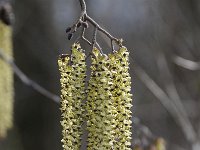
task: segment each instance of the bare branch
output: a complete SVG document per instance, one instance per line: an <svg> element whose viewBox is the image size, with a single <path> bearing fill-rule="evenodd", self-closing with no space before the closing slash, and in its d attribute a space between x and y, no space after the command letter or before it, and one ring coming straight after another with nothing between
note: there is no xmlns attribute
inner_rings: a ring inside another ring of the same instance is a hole
<svg viewBox="0 0 200 150"><path fill-rule="evenodd" d="M173 78L171 73L167 64L166 57L165 59L164 53L160 52L158 54L158 65L160 72L161 73L163 77L163 81L166 88L167 93L169 96L171 100L171 101L182 116L185 122L185 126L190 126L187 128L191 128L193 131L194 137L196 137L197 136L195 131L190 120L189 119L187 111L186 111L184 106L179 95L174 82L173 83ZM166 73L163 73L164 72Z"/></svg>
<svg viewBox="0 0 200 150"><path fill-rule="evenodd" d="M81 38L85 41L91 46L92 46L92 44L89 40L85 38L85 28L82 29Z"/></svg>
<svg viewBox="0 0 200 150"><path fill-rule="evenodd" d="M116 44L121 44L119 39L118 39L113 36L99 25L96 21L93 20L90 16L86 15L85 18L88 22L89 22L101 32L103 33L112 40L116 42Z"/></svg>
<svg viewBox="0 0 200 150"><path fill-rule="evenodd" d="M12 24L14 20L14 16L12 11L12 7L10 3L6 1L0 1L0 20L7 25L12 25Z"/></svg>
<svg viewBox="0 0 200 150"><path fill-rule="evenodd" d="M177 110L176 106L172 103L170 98L167 95L148 75L142 68L137 65L135 65L135 72L138 77L144 84L157 98L166 109L172 116L177 123L182 129L185 136L190 143L193 144L196 139L196 134L193 128L190 123L191 122L188 122L179 110Z"/></svg>
<svg viewBox="0 0 200 150"><path fill-rule="evenodd" d="M82 12L85 13L86 13L86 5L85 0L79 0Z"/></svg>
<svg viewBox="0 0 200 150"><path fill-rule="evenodd" d="M177 65L189 70L195 71L200 70L200 62L196 62L194 61L188 60L179 56L174 56L173 59L174 63Z"/></svg>
<svg viewBox="0 0 200 150"><path fill-rule="evenodd" d="M118 39L113 36L107 31L100 26L97 22L88 15L87 14L86 4L84 0L79 0L81 8L81 13L79 18L73 26L67 28L66 30L67 34L69 31L68 38L70 41L72 37L75 31L76 33L77 29L78 28L82 25L83 28L87 28L89 27L88 23L90 23L93 27L94 25L95 30L95 32L94 30L95 36L96 36L97 30L101 32L107 36L111 41L112 48L113 46L113 41L118 45L121 47L122 45L122 40L120 39ZM85 29L82 33L82 35L80 37L90 45L91 45L93 48L94 44L89 44L95 42L93 41L91 42L84 37L84 35ZM96 41L96 43L100 50L101 49L99 44ZM93 39L97 39L96 38L96 37L94 38L94 36L93 35Z"/></svg>
<svg viewBox="0 0 200 150"><path fill-rule="evenodd" d="M17 66L12 59L13 58L10 58L3 53L3 50L0 49L0 58L5 61L5 62L11 66L14 72L19 78L23 83L31 87L35 90L43 95L48 98L52 100L57 103L61 102L60 101L60 97L50 92L41 86L37 83L27 77Z"/></svg>

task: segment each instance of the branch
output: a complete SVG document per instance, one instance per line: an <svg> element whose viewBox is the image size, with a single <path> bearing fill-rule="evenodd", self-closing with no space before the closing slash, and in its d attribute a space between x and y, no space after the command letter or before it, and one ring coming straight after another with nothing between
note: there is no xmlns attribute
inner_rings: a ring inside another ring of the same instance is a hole
<svg viewBox="0 0 200 150"><path fill-rule="evenodd" d="M191 121L189 119L188 114L184 107L180 97L177 90L174 81L173 83L173 78L167 63L166 56L165 58L164 53L160 52L159 51L157 59L158 63L158 67L163 77L163 81L166 88L166 91L169 96L169 97L176 108L183 117L184 120L186 124L185 123L185 127L186 125L190 126L187 128L191 128L193 131L194 136L195 138L196 134L192 125ZM164 72L166 73L163 73Z"/></svg>
<svg viewBox="0 0 200 150"><path fill-rule="evenodd" d="M195 71L200 70L200 62L193 62L195 61L188 60L179 56L174 56L173 58L173 62L177 65L189 70Z"/></svg>
<svg viewBox="0 0 200 150"><path fill-rule="evenodd" d="M85 13L86 13L86 4L84 0L79 0L82 12Z"/></svg>
<svg viewBox="0 0 200 150"><path fill-rule="evenodd" d="M12 11L12 7L10 3L5 1L2 1L0 0L0 20L7 25L12 25L14 18L14 16Z"/></svg>
<svg viewBox="0 0 200 150"><path fill-rule="evenodd" d="M23 83L31 87L35 90L41 94L57 103L61 102L60 101L60 97L50 92L41 86L37 83L27 77L17 66L14 62L12 58L10 58L3 53L3 50L0 49L0 58L6 62L8 64L9 64L14 72L19 78Z"/></svg>
<svg viewBox="0 0 200 150"><path fill-rule="evenodd" d="M96 41L94 44L94 39L96 39L97 33L97 31L99 31L106 35L110 40L111 41L111 45L114 51L113 41L119 46L121 47L122 45L123 40L122 39L118 39L113 36L107 31L100 26L96 21L87 14L86 4L84 0L79 0L81 8L81 13L79 18L76 22L76 23L66 29L66 33L68 33L68 39L71 40L73 36L73 35L81 25L83 28L81 35L78 39L80 39L80 38L86 42L91 46L94 47L96 45L101 49L99 44ZM88 23L90 23L95 29L93 33L93 37L92 42L91 42L84 37L84 35L85 29L89 27Z"/></svg>
<svg viewBox="0 0 200 150"><path fill-rule="evenodd" d="M135 72L138 77L144 84L157 98L166 109L172 116L177 123L182 129L185 136L190 143L193 144L196 139L196 134L193 128L190 123L186 120L185 119L185 118L171 101L171 100L167 95L148 75L142 68L136 65L135 66Z"/></svg>

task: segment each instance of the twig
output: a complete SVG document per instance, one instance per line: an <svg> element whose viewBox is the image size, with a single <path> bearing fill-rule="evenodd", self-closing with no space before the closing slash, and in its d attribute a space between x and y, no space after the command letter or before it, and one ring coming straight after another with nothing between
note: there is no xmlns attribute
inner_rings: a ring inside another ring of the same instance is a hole
<svg viewBox="0 0 200 150"><path fill-rule="evenodd" d="M86 4L84 0L79 0L81 6L82 14L83 16L86 12Z"/></svg>
<svg viewBox="0 0 200 150"><path fill-rule="evenodd" d="M193 140L195 140L197 136L195 131L194 130L193 126L188 117L187 111L185 109L182 102L177 90L174 81L173 83L173 78L168 66L166 59L164 55L164 53L160 52L158 54L158 67L163 77L163 81L166 88L166 91L169 96L171 100L171 101L182 116L182 118L184 121L185 122L184 125L191 129L191 135L192 133L194 138L195 136L195 138L189 140L192 140L194 142ZM162 73L165 72L164 74Z"/></svg>
<svg viewBox="0 0 200 150"><path fill-rule="evenodd" d="M2 1L0 0L0 20L7 25L12 25L12 24L14 20L14 16L12 10L11 4L10 3L6 1Z"/></svg>
<svg viewBox="0 0 200 150"><path fill-rule="evenodd" d="M97 30L96 26L94 29L94 30L92 42L92 49L95 47L96 43Z"/></svg>
<svg viewBox="0 0 200 150"><path fill-rule="evenodd" d="M113 40L111 40L111 44L112 52L116 51L115 50L113 42Z"/></svg>
<svg viewBox="0 0 200 150"><path fill-rule="evenodd" d="M96 21L93 20L90 16L86 15L85 17L85 21L86 20L89 22L101 32L105 34L107 37L116 42L116 44L120 44L120 39L118 39L113 36L99 25Z"/></svg>
<svg viewBox="0 0 200 150"><path fill-rule="evenodd" d="M0 49L0 58L5 61L5 62L11 66L14 72L19 78L23 83L31 87L38 92L50 99L57 103L61 102L60 101L60 97L50 92L44 88L34 81L28 78L17 66L14 62L12 58L10 58L3 53L3 50Z"/></svg>
<svg viewBox="0 0 200 150"><path fill-rule="evenodd" d="M196 62L189 60L186 59L179 56L174 56L173 59L174 63L177 65L189 70L195 71L200 70L200 62Z"/></svg>
<svg viewBox="0 0 200 150"><path fill-rule="evenodd" d="M89 23L94 26L95 30L94 31L93 38L92 40L95 40L97 35L97 31L99 31L106 35L111 41L112 48L113 46L113 41L120 46L122 45L122 40L120 39L118 39L113 36L107 31L101 27L98 23L87 14L87 12L85 0L79 0L81 8L81 13L79 18L73 26L67 28L66 30L67 34L69 31L68 38L70 41L73 35L75 31L76 33L77 27L78 29L81 25L84 28L80 37L82 39L87 42L87 43L93 47L94 47L95 44L98 46L101 51L103 50L101 48L97 41L94 44L94 41L91 42L87 39L84 36L85 29L89 27L88 23ZM113 49L114 51L114 48Z"/></svg>
<svg viewBox="0 0 200 150"><path fill-rule="evenodd" d="M82 29L81 38L85 41L91 46L92 46L92 44L89 40L84 37L85 32L85 28L83 27Z"/></svg>
<svg viewBox="0 0 200 150"><path fill-rule="evenodd" d="M193 127L191 127L188 123L184 118L184 117L176 107L171 101L171 100L167 95L148 75L143 69L135 64L135 72L138 77L144 84L158 99L161 103L172 116L177 123L178 124L179 124L182 129L185 136L189 142L193 144L193 143L196 139L196 135L194 131Z"/></svg>

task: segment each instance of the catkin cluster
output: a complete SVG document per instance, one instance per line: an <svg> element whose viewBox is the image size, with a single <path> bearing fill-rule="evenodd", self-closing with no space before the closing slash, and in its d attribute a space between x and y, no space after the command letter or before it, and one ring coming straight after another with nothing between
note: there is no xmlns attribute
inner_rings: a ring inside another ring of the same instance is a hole
<svg viewBox="0 0 200 150"><path fill-rule="evenodd" d="M81 127L83 120L83 113L82 102L85 98L86 94L85 93L85 82L86 72L85 55L79 44L73 44L71 52L71 56L67 55L61 55L58 60L58 63L61 76L60 83L61 81L61 107L62 119L61 124L63 129L62 132L63 137L62 141L64 150L79 150L81 145L81 139L82 131Z"/></svg>
<svg viewBox="0 0 200 150"><path fill-rule="evenodd" d="M12 122L13 120L13 77L13 72L10 66L0 59L0 138L4 138L6 136L7 132L7 130L11 128L13 124ZM11 38L12 32L11 27L7 25L3 22L0 19L0 46L1 52L2 52L7 56L12 57L12 42Z"/></svg>
<svg viewBox="0 0 200 150"><path fill-rule="evenodd" d="M72 52L71 56L67 55L60 55L58 62L59 68L61 75L61 105L62 119L61 124L63 128L63 137L62 141L64 149L80 149L80 145L81 141L80 137L82 133L81 126L84 119L87 124L88 138L87 150L131 150L131 109L132 105L131 82L131 78L129 72L129 52L125 47L121 47L118 51L108 55L103 54L96 48L92 49L90 72L90 78L86 87L85 85L86 69L85 54L80 48L80 44L74 44L72 47ZM85 106L81 103L86 99ZM84 112L86 117L82 117Z"/></svg>

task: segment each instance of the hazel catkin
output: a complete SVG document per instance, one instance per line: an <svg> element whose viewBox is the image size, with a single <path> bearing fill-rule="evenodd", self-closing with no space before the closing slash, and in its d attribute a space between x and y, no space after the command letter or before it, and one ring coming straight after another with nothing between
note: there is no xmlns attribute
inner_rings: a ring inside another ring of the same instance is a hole
<svg viewBox="0 0 200 150"><path fill-rule="evenodd" d="M113 149L114 133L114 119L115 117L113 112L115 109L113 105L112 95L110 91L110 88L113 83L112 82L111 73L106 65L109 64L109 60L107 55L102 55L99 51L98 49L94 48L93 51L92 63L91 68L91 77L89 81L88 90L88 95L86 107L87 111L87 128L89 133L88 134L88 145L87 149L90 150L94 150L103 149L108 150Z"/></svg>
<svg viewBox="0 0 200 150"><path fill-rule="evenodd" d="M10 129L13 125L13 101L14 97L13 80L13 72L11 67L5 62L0 58L0 138L5 138L7 134L8 129ZM8 56L12 58L13 54L12 49L12 31L11 26L10 26L6 24L2 21L0 19L0 48L1 52Z"/></svg>
<svg viewBox="0 0 200 150"><path fill-rule="evenodd" d="M58 64L61 76L60 82L61 84L61 107L62 119L61 124L63 129L62 132L63 137L62 141L64 150L79 150L81 145L81 141L82 129L81 127L83 122L83 112L82 101L85 100L85 82L86 72L85 55L79 44L76 43L72 45L72 52L71 56L67 55L63 55L59 57L58 62Z"/></svg>
<svg viewBox="0 0 200 150"><path fill-rule="evenodd" d="M124 47L121 47L119 50L114 52L114 54L109 54L109 58L111 62L110 68L113 78L112 94L114 101L114 107L116 108L115 123L115 140L114 149L125 150L131 150L130 145L131 147L131 133L132 135L131 128L131 123L132 125L131 116L132 99L131 88L131 78L129 72L129 54L128 50Z"/></svg>

